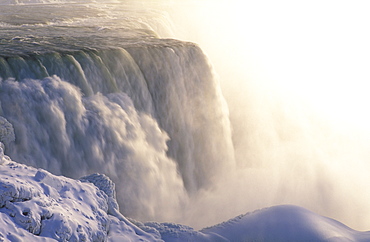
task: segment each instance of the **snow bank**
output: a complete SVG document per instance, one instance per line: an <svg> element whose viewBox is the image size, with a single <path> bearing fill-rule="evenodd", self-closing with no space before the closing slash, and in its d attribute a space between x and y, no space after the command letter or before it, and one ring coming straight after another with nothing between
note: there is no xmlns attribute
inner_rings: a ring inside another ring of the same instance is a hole
<svg viewBox="0 0 370 242"><path fill-rule="evenodd" d="M321 216L301 207L290 205L282 205L263 209L237 217L228 221L212 227L204 229L201 232L208 234L215 233L223 237L229 241L271 241L275 242L280 241L343 241L370 241L370 232L359 232L352 229L339 222L329 218Z"/></svg>

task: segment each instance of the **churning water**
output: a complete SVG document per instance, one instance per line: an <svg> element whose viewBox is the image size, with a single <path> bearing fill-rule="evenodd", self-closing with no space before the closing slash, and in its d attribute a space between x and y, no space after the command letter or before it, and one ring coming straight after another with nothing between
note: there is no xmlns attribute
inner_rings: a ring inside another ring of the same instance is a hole
<svg viewBox="0 0 370 242"><path fill-rule="evenodd" d="M188 204L188 198L200 190L211 187L217 175L232 167L232 149L230 127L223 98L208 61L199 47L194 44L170 39L160 39L149 24L167 26L157 21L164 19L159 13L152 13L119 4L100 5L96 4L18 4L1 6L3 12L0 16L1 32L0 68L1 84L1 114L13 125L15 132L15 142L4 141L8 155L17 161L46 169L54 173L77 178L93 172L105 173L110 176L117 185L117 196L124 214L140 219L168 219L169 214L181 214L182 207Z"/></svg>

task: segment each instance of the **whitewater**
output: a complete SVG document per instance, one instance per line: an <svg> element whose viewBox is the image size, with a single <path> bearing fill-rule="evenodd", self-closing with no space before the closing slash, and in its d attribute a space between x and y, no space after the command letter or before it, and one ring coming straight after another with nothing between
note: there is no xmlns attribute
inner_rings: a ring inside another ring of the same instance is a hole
<svg viewBox="0 0 370 242"><path fill-rule="evenodd" d="M0 210L2 218L8 226L0 231L0 235L11 241L26 239L106 241L138 240L151 241L159 240L172 241L194 240L199 241L232 241L261 239L267 241L294 241L298 239L323 240L347 239L357 241L367 241L369 234L355 231L338 222L318 215L296 206L279 206L244 215L224 223L197 231L187 226L162 222L182 223L201 229L246 212L245 207L255 207L259 200L253 200L247 205L250 194L261 188L269 206L281 204L281 199L274 199L279 190L261 183L248 189L250 179L262 180L270 176L277 182L279 175L262 170L250 173L256 167L240 163L240 146L235 147L235 133L241 126L230 123L228 106L222 93L220 81L207 57L196 43L166 37L175 35L174 25L166 9L166 2L158 3L123 1L33 1L0 1L0 105L0 139L4 152L2 156ZM304 205L319 202L314 199L312 203L307 200L296 205ZM283 233L291 225L295 229L290 233ZM74 217L76 221L65 218L65 214ZM92 222L92 227L81 225ZM55 201L62 203L60 209Z"/></svg>
<svg viewBox="0 0 370 242"><path fill-rule="evenodd" d="M210 187L220 172L232 168L232 143L226 105L207 59L197 45L172 39L162 39L149 27L136 19L143 16L133 8L127 7L130 12L120 12L121 5L113 4L103 7L99 5L63 4L54 5L2 5L3 10L15 14L14 19L2 14L2 46L0 63L2 116L15 128L15 142L5 142L6 154L19 162L48 170L53 173L76 178L96 172L107 174L116 184L125 184L117 187L118 200L125 214L140 219L163 219L172 211L178 213L187 202L187 198L201 189ZM149 19L144 22L156 24L157 13L146 13ZM90 15L97 16L98 20L91 19ZM27 18L31 13L34 19Z"/></svg>

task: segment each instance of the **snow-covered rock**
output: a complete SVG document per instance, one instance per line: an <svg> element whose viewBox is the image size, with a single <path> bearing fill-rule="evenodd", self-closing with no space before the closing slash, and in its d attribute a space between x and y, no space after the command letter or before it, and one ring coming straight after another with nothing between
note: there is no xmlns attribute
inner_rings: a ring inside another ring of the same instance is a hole
<svg viewBox="0 0 370 242"><path fill-rule="evenodd" d="M68 178L55 176L43 170L37 170L33 168L13 162L8 162L1 165L0 188L0 212L9 216L14 226L18 226L36 236L50 238L59 241L104 241L107 237L109 226L109 221L107 213L108 206L106 199L106 195L92 184L83 183ZM14 236L7 234L6 237Z"/></svg>
<svg viewBox="0 0 370 242"><path fill-rule="evenodd" d="M102 182L95 184L71 179L61 176L56 176L44 170L30 167L12 161L2 154L2 163L0 167L0 240L17 241L106 241L115 238L130 238L130 240L152 241L156 240L153 236L142 231L126 220L122 221L123 216L119 217L110 215L108 211L111 205L118 206L114 198L114 184L104 175L94 175L95 179ZM85 177L84 181L89 181Z"/></svg>

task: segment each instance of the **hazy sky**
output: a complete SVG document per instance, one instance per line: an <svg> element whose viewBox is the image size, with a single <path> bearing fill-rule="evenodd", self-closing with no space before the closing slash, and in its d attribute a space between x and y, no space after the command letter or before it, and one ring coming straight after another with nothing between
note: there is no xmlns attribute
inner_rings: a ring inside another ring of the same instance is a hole
<svg viewBox="0 0 370 242"><path fill-rule="evenodd" d="M283 92L288 92L303 98L327 115L336 118L347 119L365 126L370 120L369 116L365 110L370 100L368 96L370 75L369 69L370 63L370 34L368 30L370 26L370 3L366 1L291 1L287 0L279 1L229 1L223 0L209 1L205 0L189 4L182 4L182 12L177 9L175 19L186 27L182 31L183 37L198 42L211 58L218 72L222 77L226 82L247 81L258 82L262 85L271 85ZM343 110L349 114L343 115Z"/></svg>
<svg viewBox="0 0 370 242"><path fill-rule="evenodd" d="M209 57L220 77L223 92L228 102L234 133L234 142L237 160L245 163L248 168L233 176L237 180L222 182L228 187L221 191L223 198L218 200L211 196L205 198L205 208L214 201L229 200L224 203L234 204L229 214L281 203L291 203L308 208L320 214L335 218L354 228L368 230L370 222L369 197L369 181L367 172L369 168L370 130L369 126L370 82L370 1L288 1L270 1L204 0L200 1L174 1L173 19L176 24L177 37L197 42ZM224 205L220 202L213 207L221 206L224 211Z"/></svg>

